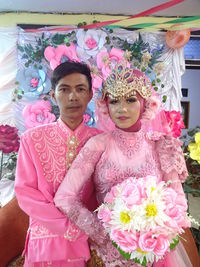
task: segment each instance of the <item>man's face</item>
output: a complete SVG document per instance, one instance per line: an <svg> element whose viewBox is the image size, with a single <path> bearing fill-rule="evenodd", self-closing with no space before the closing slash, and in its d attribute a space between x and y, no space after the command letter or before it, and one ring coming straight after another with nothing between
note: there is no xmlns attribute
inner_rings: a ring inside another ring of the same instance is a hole
<svg viewBox="0 0 200 267"><path fill-rule="evenodd" d="M80 124L83 119L83 115L86 109L88 104L92 97L92 93L89 89L89 84L86 76L82 74L78 73L75 73L64 76L62 79L60 79L55 89L55 91L51 91L51 95L57 103L59 107L60 110L60 114L61 118L67 125L73 129L75 126L75 128ZM71 127L72 125L76 125L72 127Z"/></svg>

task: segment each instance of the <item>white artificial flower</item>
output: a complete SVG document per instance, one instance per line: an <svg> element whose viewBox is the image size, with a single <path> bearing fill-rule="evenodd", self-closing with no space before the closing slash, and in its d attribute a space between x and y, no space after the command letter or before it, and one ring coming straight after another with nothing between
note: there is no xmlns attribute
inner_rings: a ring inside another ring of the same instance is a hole
<svg viewBox="0 0 200 267"><path fill-rule="evenodd" d="M154 262L154 258L155 256L153 252L144 252L140 249L138 247L138 249L131 253L131 259L136 259L136 258L140 261L141 265L144 259L145 256L147 262L151 262L152 263Z"/></svg>
<svg viewBox="0 0 200 267"><path fill-rule="evenodd" d="M162 71L164 68L164 63L160 63L160 62L156 64L155 64L153 68L154 71L156 75L157 75L162 72Z"/></svg>
<svg viewBox="0 0 200 267"><path fill-rule="evenodd" d="M100 30L89 30L85 31L84 29L79 29L81 30L78 30L76 35L77 39L77 54L79 57L80 58L85 61L92 57L95 57L100 51L105 50L104 45L106 42L106 38L107 34L104 31Z"/></svg>
<svg viewBox="0 0 200 267"><path fill-rule="evenodd" d="M168 217L165 213L166 204L165 203L160 196L157 195L152 201L152 198L151 198L144 201L141 208L142 209L145 211L145 214L143 218L141 218L145 223L145 228L140 230L148 230L146 231L153 229L158 226L160 226L163 228L165 228L165 223L170 220L169 215Z"/></svg>
<svg viewBox="0 0 200 267"><path fill-rule="evenodd" d="M151 58L151 54L147 51L142 55L142 61L143 65L148 65L149 62Z"/></svg>

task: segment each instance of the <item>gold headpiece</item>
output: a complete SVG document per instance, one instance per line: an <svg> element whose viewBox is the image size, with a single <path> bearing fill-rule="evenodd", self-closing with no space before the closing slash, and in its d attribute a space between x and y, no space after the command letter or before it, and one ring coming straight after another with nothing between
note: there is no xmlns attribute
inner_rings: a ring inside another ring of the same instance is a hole
<svg viewBox="0 0 200 267"><path fill-rule="evenodd" d="M113 98L121 98L121 97L134 95L135 92L137 92L145 99L149 98L152 95L151 84L150 80L146 78L144 74L142 73L138 75L136 71L135 70L122 65L117 65L116 67L109 76L104 83L102 93L103 93L103 97L104 99L107 94Z"/></svg>

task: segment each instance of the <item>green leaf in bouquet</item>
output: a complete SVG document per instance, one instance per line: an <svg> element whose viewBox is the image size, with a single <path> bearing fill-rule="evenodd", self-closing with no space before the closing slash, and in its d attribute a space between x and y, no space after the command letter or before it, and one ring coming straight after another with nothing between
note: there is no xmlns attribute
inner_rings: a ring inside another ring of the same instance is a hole
<svg viewBox="0 0 200 267"><path fill-rule="evenodd" d="M130 259L131 255L130 253L125 252L122 250L120 248L113 240L112 242L113 245L116 249L117 247L117 249L124 258L128 260Z"/></svg>
<svg viewBox="0 0 200 267"><path fill-rule="evenodd" d="M179 241L178 235L177 237L173 239L173 241L170 245L170 250L172 250L178 245Z"/></svg>
<svg viewBox="0 0 200 267"><path fill-rule="evenodd" d="M125 259L128 260L131 258L131 253L123 252L125 251L121 250L119 246L113 241L112 240L112 245L116 248ZM145 255L142 262L142 264L138 258L131 259L134 261L134 262L140 264L142 266L146 267L147 263L147 261Z"/></svg>
<svg viewBox="0 0 200 267"><path fill-rule="evenodd" d="M142 264L138 258L133 259L134 262L140 264L142 266L146 267L147 263L146 257L144 257L142 262Z"/></svg>

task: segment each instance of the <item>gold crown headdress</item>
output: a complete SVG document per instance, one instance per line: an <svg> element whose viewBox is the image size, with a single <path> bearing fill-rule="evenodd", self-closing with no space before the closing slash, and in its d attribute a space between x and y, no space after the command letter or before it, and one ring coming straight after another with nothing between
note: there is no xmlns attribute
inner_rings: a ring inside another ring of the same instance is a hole
<svg viewBox="0 0 200 267"><path fill-rule="evenodd" d="M149 79L145 78L144 74L138 75L137 75L135 70L126 66L124 66L120 64L115 67L112 72L109 76L104 83L102 93L103 99L104 99L106 95L109 95L113 98L121 98L121 97L134 95L135 92L137 92L145 99L149 98L152 94L151 83Z"/></svg>

